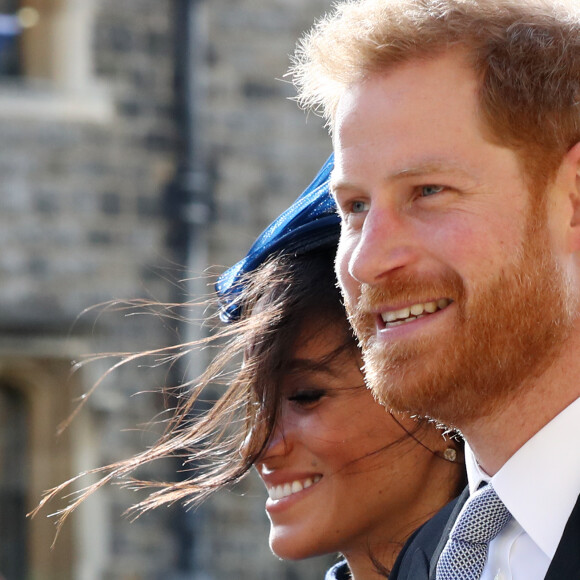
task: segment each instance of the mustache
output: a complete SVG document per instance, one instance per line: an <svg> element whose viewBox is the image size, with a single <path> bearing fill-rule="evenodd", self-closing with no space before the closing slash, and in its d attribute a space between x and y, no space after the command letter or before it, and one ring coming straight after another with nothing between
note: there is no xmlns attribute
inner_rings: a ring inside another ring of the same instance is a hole
<svg viewBox="0 0 580 580"><path fill-rule="evenodd" d="M465 287L459 275L453 271L448 271L436 277L395 271L382 280L380 285L360 284L360 295L356 303L347 304L347 309L351 322L355 328L366 327L371 323L369 319L375 317L370 313L389 304L404 304L421 303L448 297L455 302L461 303L465 295Z"/></svg>

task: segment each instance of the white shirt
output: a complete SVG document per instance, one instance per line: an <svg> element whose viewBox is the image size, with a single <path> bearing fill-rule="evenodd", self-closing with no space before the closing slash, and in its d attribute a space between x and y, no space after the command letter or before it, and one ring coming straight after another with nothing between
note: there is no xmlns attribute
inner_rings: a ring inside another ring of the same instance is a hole
<svg viewBox="0 0 580 580"><path fill-rule="evenodd" d="M488 558L480 580L543 580L557 547L568 519L576 503L580 490L580 397L565 409L522 446L491 479L495 490L514 518L490 544ZM466 445L466 464L470 493L474 492L482 481L490 481L490 477L479 467L471 449Z"/></svg>

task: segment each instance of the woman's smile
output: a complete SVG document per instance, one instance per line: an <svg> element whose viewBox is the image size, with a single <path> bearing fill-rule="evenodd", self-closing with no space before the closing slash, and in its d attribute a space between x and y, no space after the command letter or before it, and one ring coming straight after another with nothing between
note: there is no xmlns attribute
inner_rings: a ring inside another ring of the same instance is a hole
<svg viewBox="0 0 580 580"><path fill-rule="evenodd" d="M295 479L282 484L276 485L266 486L270 500L274 501L278 501L294 495L307 489L319 482L322 477L320 474L302 479Z"/></svg>

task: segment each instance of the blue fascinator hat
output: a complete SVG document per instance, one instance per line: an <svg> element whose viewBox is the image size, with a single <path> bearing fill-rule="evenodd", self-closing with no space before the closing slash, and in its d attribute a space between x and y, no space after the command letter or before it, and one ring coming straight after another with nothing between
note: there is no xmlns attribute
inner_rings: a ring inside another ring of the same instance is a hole
<svg viewBox="0 0 580 580"><path fill-rule="evenodd" d="M280 252L297 256L323 247L336 246L338 242L340 229L340 218L337 212L335 202L329 190L330 175L334 165L334 158L332 154L312 182L293 204L269 225L256 240L245 257L227 270L219 277L215 287L220 301L220 319L226 323L238 320L241 314L241 306L239 302L239 296L244 287L246 276L266 261L271 255Z"/></svg>

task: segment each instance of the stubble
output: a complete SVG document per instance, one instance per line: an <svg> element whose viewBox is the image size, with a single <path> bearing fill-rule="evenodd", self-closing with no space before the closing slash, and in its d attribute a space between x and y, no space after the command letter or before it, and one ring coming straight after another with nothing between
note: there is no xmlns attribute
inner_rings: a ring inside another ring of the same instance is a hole
<svg viewBox="0 0 580 580"><path fill-rule="evenodd" d="M455 272L448 272L436 280L415 279L395 273L381 288L362 286L360 299L355 308L348 308L351 323L361 342L367 382L378 401L390 408L436 419L450 426L459 426L472 419L490 414L543 373L555 359L570 333L574 320L575 307L569 282L550 249L544 209L541 204L528 216L522 245L511 263L503 266L491 280L483 280L468 293L462 280ZM424 296L447 297L453 299L454 317L451 331L397 341L378 341L376 335L376 320L368 312L372 306L386 303L421 302Z"/></svg>

